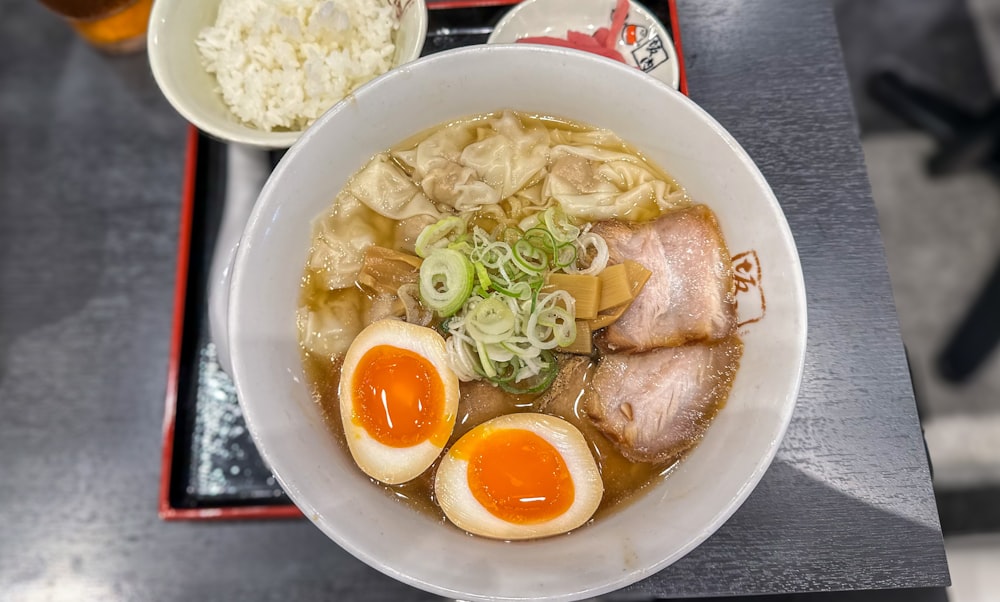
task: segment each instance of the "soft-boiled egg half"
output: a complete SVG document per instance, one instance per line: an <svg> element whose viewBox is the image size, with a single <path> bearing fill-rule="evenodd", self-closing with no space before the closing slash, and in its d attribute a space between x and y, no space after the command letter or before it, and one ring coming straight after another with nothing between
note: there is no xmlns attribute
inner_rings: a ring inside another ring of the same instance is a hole
<svg viewBox="0 0 1000 602"><path fill-rule="evenodd" d="M434 488L437 501L449 520L469 533L492 538L511 540L544 537L569 531L587 523L598 507L603 495L603 483L595 461L582 434L573 425L556 417L534 413L519 413L505 415L485 422L466 433L450 448L437 469Z"/></svg>
<svg viewBox="0 0 1000 602"><path fill-rule="evenodd" d="M358 334L345 354L339 387L341 417L349 449L358 466L368 475L387 484L403 483L421 475L437 458L453 432L459 399L459 379L448 365L444 339L432 329L392 319L373 322Z"/></svg>

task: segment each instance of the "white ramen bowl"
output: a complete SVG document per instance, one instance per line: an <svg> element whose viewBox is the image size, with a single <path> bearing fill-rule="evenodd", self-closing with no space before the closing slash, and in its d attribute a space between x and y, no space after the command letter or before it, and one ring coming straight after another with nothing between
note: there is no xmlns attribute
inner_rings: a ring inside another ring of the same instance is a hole
<svg viewBox="0 0 1000 602"><path fill-rule="evenodd" d="M391 577L433 593L466 600L576 599L598 595L639 581L682 557L718 529L748 496L771 462L792 414L801 376L806 336L806 306L800 265L789 228L774 195L746 152L717 122L682 94L630 67L578 52L537 46L480 46L443 53L411 63L372 82L325 114L290 150L265 185L245 231L236 260L229 306L229 337L233 374L248 427L267 464L306 517L348 552ZM611 129L677 178L693 198L714 208L732 253L754 252L738 267L747 292L738 296L741 320L758 320L740 328L746 349L728 402L698 445L665 480L655 484L631 503L570 534L539 540L512 543L474 537L395 500L367 479L331 433L312 398L301 363L295 321L301 276L310 244L310 220L327 209L348 178L377 153L425 129L461 117L507 108L560 117ZM766 292L766 316L763 311L757 284Z"/></svg>

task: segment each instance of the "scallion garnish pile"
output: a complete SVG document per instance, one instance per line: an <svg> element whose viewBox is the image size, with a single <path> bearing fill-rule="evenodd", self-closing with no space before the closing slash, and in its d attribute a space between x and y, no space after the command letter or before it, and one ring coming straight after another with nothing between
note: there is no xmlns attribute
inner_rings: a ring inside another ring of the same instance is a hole
<svg viewBox="0 0 1000 602"><path fill-rule="evenodd" d="M500 225L490 233L475 225L469 232L467 221L460 217L447 217L425 228L416 241L416 253L424 259L420 267L419 286L421 301L442 318L452 367L462 381L486 379L513 393L532 393L545 390L556 377L557 367L552 350L572 345L577 335L574 297L566 291L545 287L548 274L559 273L597 275L607 266L609 250L603 238L571 223L557 207L551 207L535 218L521 223L520 227Z"/></svg>

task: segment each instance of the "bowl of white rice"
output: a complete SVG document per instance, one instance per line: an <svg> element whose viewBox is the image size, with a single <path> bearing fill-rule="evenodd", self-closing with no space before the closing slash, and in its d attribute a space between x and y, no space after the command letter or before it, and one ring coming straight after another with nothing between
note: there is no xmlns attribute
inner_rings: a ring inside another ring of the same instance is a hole
<svg viewBox="0 0 1000 602"><path fill-rule="evenodd" d="M156 0L152 11L148 33L149 60L154 77L166 98L182 116L203 131L221 140L265 148L287 148L320 116L338 102L350 96L356 88L386 72L419 57L426 36L427 14L425 0Z"/></svg>

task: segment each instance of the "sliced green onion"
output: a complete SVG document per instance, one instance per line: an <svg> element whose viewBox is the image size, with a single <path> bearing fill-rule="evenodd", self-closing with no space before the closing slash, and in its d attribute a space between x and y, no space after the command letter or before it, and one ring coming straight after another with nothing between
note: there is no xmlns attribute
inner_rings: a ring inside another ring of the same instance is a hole
<svg viewBox="0 0 1000 602"><path fill-rule="evenodd" d="M463 340L461 336L453 335L446 340L446 348L448 352L449 362L452 368L460 380L465 382L476 380L482 372L474 357L470 352L470 347Z"/></svg>
<svg viewBox="0 0 1000 602"><path fill-rule="evenodd" d="M502 343L503 347L509 351L514 355L523 359L538 357L541 351L540 349L530 344L525 337L512 337L509 340Z"/></svg>
<svg viewBox="0 0 1000 602"><path fill-rule="evenodd" d="M465 327L469 335L478 342L489 343L499 343L505 340L513 334L515 329L515 316L507 304L495 297L490 297L477 304L467 316L465 322Z"/></svg>
<svg viewBox="0 0 1000 602"><path fill-rule="evenodd" d="M524 218L519 222L518 227L523 231L527 231L527 230L538 226L541 222L540 213L534 213Z"/></svg>
<svg viewBox="0 0 1000 602"><path fill-rule="evenodd" d="M548 259L545 253L526 239L522 239L515 244L513 248L513 254L514 262L518 268L527 273L532 274L538 274L544 271L548 266Z"/></svg>
<svg viewBox="0 0 1000 602"><path fill-rule="evenodd" d="M574 241L580 236L581 232L580 228L569 221L569 219L559 206L555 205L545 210L542 215L542 221L548 231L558 242L565 243Z"/></svg>
<svg viewBox="0 0 1000 602"><path fill-rule="evenodd" d="M575 317L565 309L557 307L543 309L538 315L538 323L550 329L552 339L558 346L563 347L570 345L575 341L576 335L576 328Z"/></svg>
<svg viewBox="0 0 1000 602"><path fill-rule="evenodd" d="M481 365L487 378L493 378L497 376L496 368L490 359L487 353L485 343L477 340L475 343Z"/></svg>
<svg viewBox="0 0 1000 602"><path fill-rule="evenodd" d="M531 299L534 293L537 288L533 287L531 283L522 281L512 285L510 290L515 298L525 301Z"/></svg>
<svg viewBox="0 0 1000 602"><path fill-rule="evenodd" d="M553 261L553 265L560 269L564 269L575 264L577 260L578 253L575 244L571 243L563 243L558 246Z"/></svg>
<svg viewBox="0 0 1000 602"><path fill-rule="evenodd" d="M516 379L517 370L514 364L509 362L501 365L496 376L490 380L502 388L506 384L508 384Z"/></svg>
<svg viewBox="0 0 1000 602"><path fill-rule="evenodd" d="M606 242L603 237L591 232L588 232L581 235L575 242L577 249L577 259L591 256L588 248L594 249L594 255L587 267L583 268L579 268L577 262L564 268L567 273L583 274L588 275L596 275L606 268L609 258L609 250Z"/></svg>
<svg viewBox="0 0 1000 602"><path fill-rule="evenodd" d="M415 250L418 256L426 259L435 248L445 247L466 233L466 221L459 217L453 216L442 219L435 223L428 226L422 230L415 243Z"/></svg>
<svg viewBox="0 0 1000 602"><path fill-rule="evenodd" d="M508 382L501 382L497 384L504 391L515 394L524 394L539 393L549 388L556 378L558 371L558 366L552 353L543 349L544 364L540 372L529 380L519 385L513 385Z"/></svg>
<svg viewBox="0 0 1000 602"><path fill-rule="evenodd" d="M576 338L575 301L569 293L563 290L542 293L548 272L597 273L607 265L609 251L603 238L577 226L556 206L522 220L518 227L500 225L490 233L479 227L469 229L464 220L455 216L443 219L424 230L417 239L417 253L426 258L421 266L419 288L421 301L445 319L439 327L446 336L450 362L461 381L486 379L512 393L532 393L542 391L551 385L558 369L552 350L572 344Z"/></svg>
<svg viewBox="0 0 1000 602"><path fill-rule="evenodd" d="M541 227L537 227L526 230L522 240L526 240L533 246L539 250L549 255L553 254L557 247L557 241L551 233Z"/></svg>
<svg viewBox="0 0 1000 602"><path fill-rule="evenodd" d="M474 248L468 240L466 235L464 235L456 240L447 244L446 248L458 251L464 254L469 255ZM439 246L434 248L440 248Z"/></svg>
<svg viewBox="0 0 1000 602"><path fill-rule="evenodd" d="M524 233L523 230L517 227L507 226L502 226L502 229L495 238L499 241L505 243L509 246L514 244L518 240L522 238Z"/></svg>
<svg viewBox="0 0 1000 602"><path fill-rule="evenodd" d="M492 284L492 281L485 266L480 263L474 263L475 272L480 285L484 291L489 290Z"/></svg>
<svg viewBox="0 0 1000 602"><path fill-rule="evenodd" d="M466 256L455 250L440 248L435 250L420 264L419 289L421 299L427 307L437 312L440 316L447 317L458 311L469 297L474 284L473 265Z"/></svg>

